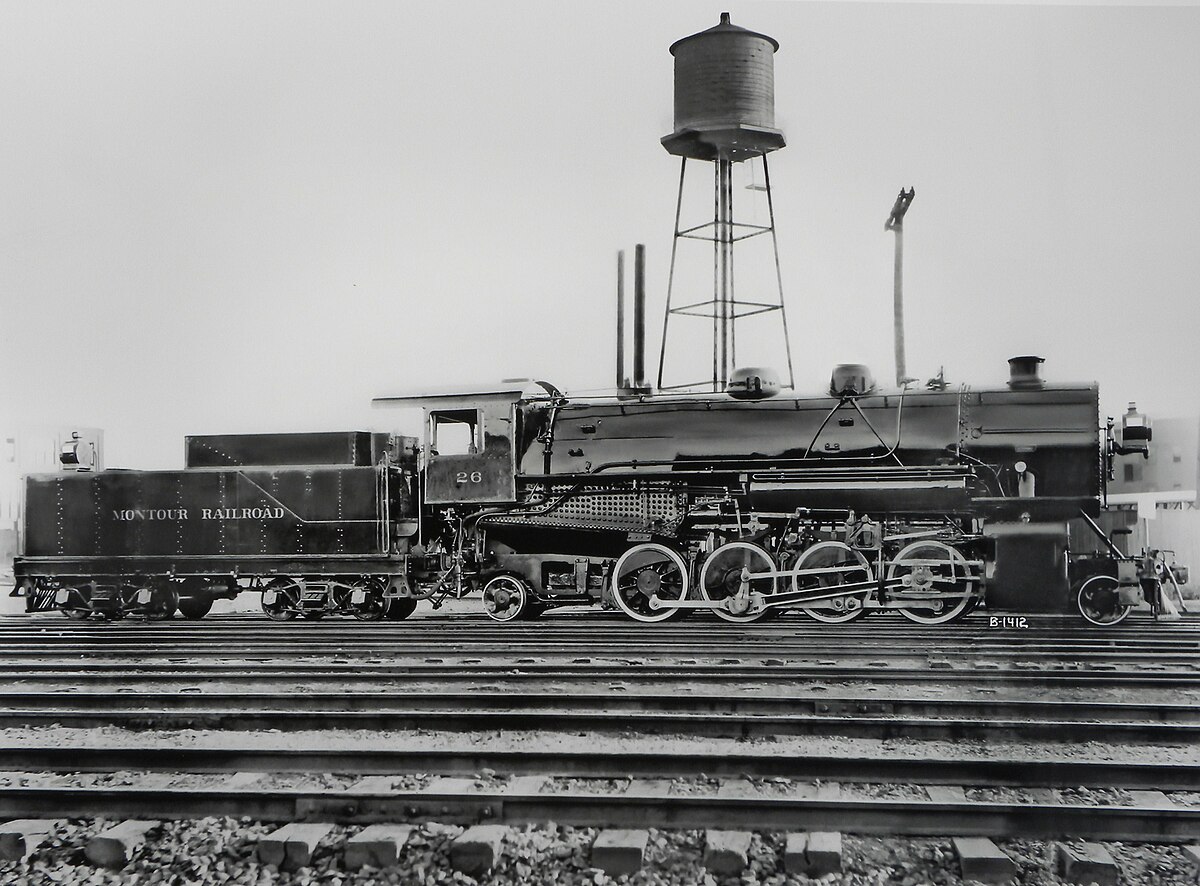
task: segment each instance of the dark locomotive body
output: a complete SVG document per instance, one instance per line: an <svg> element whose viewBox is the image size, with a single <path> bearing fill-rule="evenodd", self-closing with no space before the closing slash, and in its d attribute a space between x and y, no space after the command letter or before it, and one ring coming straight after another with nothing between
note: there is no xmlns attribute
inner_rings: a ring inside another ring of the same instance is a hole
<svg viewBox="0 0 1200 886"><path fill-rule="evenodd" d="M1096 385L1047 385L1022 362L1007 387L877 393L858 366L834 375L830 395L748 398L725 394L638 394L574 401L546 384L532 393L514 390L383 399L377 405L422 405L426 418L424 501L446 549L455 551L458 587L482 588L486 611L502 620L537 614L549 607L602 599L640 620L654 621L706 607L733 621L753 621L773 608L794 606L827 621L847 620L873 608L893 608L917 621L935 622L961 616L985 600L984 587L999 582L987 605L1024 611L1064 611L1072 605L1068 523L1097 515L1115 442L1101 425ZM1044 553L1035 569L1014 567L1025 540ZM448 427L465 428L452 452L438 442ZM1003 569L996 552L1013 561Z"/></svg>
<svg viewBox="0 0 1200 886"><path fill-rule="evenodd" d="M482 592L484 610L499 621L535 616L550 607L603 601L642 621L659 621L700 607L732 621L752 621L778 608L798 608L821 621L844 621L887 608L920 622L950 621L979 605L1024 611L1062 611L1072 606L1068 522L1096 515L1101 505L1107 468L1118 445L1101 426L1095 385L1046 385L1034 375L995 389L946 388L878 393L858 367L836 373L828 396L625 393L582 401L566 397L551 386L379 400L377 405L421 405L425 413L423 440L368 433L189 437L184 471L69 473L28 478L25 552L14 565L29 609L60 608L71 614L203 614L214 599L260 590L266 612L276 618L342 613L369 619L407 616L419 598Z"/></svg>

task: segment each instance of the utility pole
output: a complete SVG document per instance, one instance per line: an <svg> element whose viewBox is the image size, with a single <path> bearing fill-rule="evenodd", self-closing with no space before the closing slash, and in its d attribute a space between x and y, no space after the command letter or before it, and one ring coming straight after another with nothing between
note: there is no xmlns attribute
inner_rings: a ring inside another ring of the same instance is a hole
<svg viewBox="0 0 1200 886"><path fill-rule="evenodd" d="M910 188L906 191L902 188L897 197L885 226L885 231L893 231L895 235L894 280L894 330L896 381L897 386L901 387L914 380L908 376L906 370L903 317L902 273L903 269L903 219L915 195L915 189Z"/></svg>

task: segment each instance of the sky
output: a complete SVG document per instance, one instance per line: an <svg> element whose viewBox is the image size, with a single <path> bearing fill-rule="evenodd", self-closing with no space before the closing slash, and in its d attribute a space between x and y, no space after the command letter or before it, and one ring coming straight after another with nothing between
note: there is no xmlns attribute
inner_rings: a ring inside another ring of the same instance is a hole
<svg viewBox="0 0 1200 886"><path fill-rule="evenodd" d="M834 363L867 362L882 382L892 379L892 237L882 226L900 187L917 189L905 223L905 317L909 374L980 386L1003 383L1010 355L1042 354L1049 381L1098 381L1103 408L1118 415L1130 399L1155 417L1200 413L1200 15L1198 6L773 2L443 3L349 2L0 2L0 428L103 427L109 466L177 468L186 434L355 429L416 431L416 415L371 408L375 396L537 376L576 393L613 385L616 251L646 243L651 371L656 369L680 164L658 142L672 130L672 42L731 15L734 23L774 36L776 119L789 144L770 158L783 284L798 390L820 392ZM735 206L751 206L756 192L739 189ZM685 341L671 358L704 355Z"/></svg>

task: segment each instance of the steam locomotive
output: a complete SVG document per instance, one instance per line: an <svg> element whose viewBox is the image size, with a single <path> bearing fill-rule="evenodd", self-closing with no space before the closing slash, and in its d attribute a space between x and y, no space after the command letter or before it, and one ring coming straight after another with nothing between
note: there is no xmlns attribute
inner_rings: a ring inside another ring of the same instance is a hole
<svg viewBox="0 0 1200 886"><path fill-rule="evenodd" d="M1152 590L1138 564L1110 545L1105 556L1073 557L1071 536L1094 530L1115 456L1148 452L1150 423L1132 408L1118 427L1101 419L1096 385L1044 382L1037 357L1013 358L1007 386L986 389L952 388L940 376L921 389L880 391L865 366L840 365L820 396L784 392L766 370L740 370L722 393L669 393L629 385L606 397L574 398L543 381L488 390L379 398L376 406L421 406L425 419L421 438L366 433L189 437L183 471L103 471L27 477L25 549L13 566L28 611L59 609L69 616L203 617L215 600L257 591L271 619L351 614L365 620L405 618L420 600L479 593L484 613L499 622L533 618L554 607L602 603L639 622L661 622L704 609L729 622L753 622L793 608L820 622L848 622L884 610L925 625L954 621L983 603L990 611L1077 612L1095 624L1115 624Z"/></svg>

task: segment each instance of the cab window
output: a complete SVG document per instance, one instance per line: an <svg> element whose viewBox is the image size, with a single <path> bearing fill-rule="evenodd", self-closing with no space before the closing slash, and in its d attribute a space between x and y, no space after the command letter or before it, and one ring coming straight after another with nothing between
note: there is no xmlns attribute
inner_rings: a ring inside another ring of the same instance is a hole
<svg viewBox="0 0 1200 886"><path fill-rule="evenodd" d="M471 455L478 454L481 448L481 426L477 409L461 409L457 410L434 411L430 413L430 438L429 445L431 455Z"/></svg>

